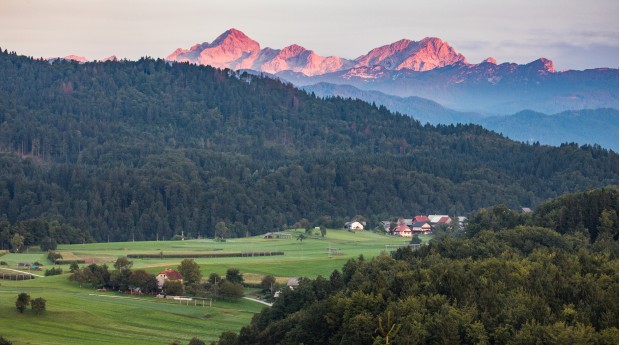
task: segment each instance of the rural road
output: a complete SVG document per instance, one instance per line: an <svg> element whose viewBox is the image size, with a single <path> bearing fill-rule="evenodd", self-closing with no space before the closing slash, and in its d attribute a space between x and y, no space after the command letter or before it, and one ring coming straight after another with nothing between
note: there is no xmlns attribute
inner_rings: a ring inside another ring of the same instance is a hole
<svg viewBox="0 0 620 345"><path fill-rule="evenodd" d="M257 302L271 307L272 305L272 303L265 302L260 300L248 297L242 297L245 299Z"/></svg>

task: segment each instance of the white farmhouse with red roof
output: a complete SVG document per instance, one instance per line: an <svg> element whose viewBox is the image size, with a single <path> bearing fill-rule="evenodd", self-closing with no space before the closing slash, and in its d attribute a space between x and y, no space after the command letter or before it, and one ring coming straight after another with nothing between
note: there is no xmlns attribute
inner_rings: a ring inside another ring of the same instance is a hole
<svg viewBox="0 0 620 345"><path fill-rule="evenodd" d="M170 269L166 269L157 275L156 277L158 284L158 288L161 290L166 280L167 281L179 281L183 282L183 276L177 271Z"/></svg>

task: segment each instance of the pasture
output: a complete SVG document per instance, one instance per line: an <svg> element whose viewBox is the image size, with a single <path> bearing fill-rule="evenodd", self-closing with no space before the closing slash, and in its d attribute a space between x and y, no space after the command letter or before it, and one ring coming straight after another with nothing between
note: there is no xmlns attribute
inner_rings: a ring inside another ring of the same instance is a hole
<svg viewBox="0 0 620 345"><path fill-rule="evenodd" d="M0 334L16 344L169 344L175 340L185 345L194 336L208 343L215 340L223 330L236 332L250 321L253 314L265 307L253 301L241 300L236 302L214 301L211 307L180 305L148 296L140 297L121 295L115 292L99 292L87 287L82 288L67 279L69 273L24 281L0 280ZM194 259L200 266L204 278L214 272L223 276L228 268L238 268L248 282L257 283L266 275L274 275L280 283L291 277L304 276L311 278L321 275L328 277L334 269L340 269L348 259L362 256L369 258L394 249L393 245L403 245L407 239L364 231L354 233L341 230L328 230L326 238L314 237L300 241L296 239L301 232L290 231L293 237L289 239L266 239L261 236L235 239L218 242L211 239L197 239L193 240L81 244L77 245L59 245L57 252L67 256L111 267L118 257L139 253L160 253L165 255L157 258L133 259L133 269L143 269L155 274L167 268L176 268L182 259L165 257L166 255L214 252L219 253L268 251L285 253L283 255L204 258ZM47 300L47 311L37 316L29 309L22 315L15 308L16 297L19 292L28 292L32 298L42 297ZM37 261L45 264L43 271L52 267L44 253L32 250L27 254L4 254L1 259L9 265L1 267L16 269L18 262ZM60 265L64 270L68 272L68 265ZM423 241L428 241L429 237L422 237Z"/></svg>

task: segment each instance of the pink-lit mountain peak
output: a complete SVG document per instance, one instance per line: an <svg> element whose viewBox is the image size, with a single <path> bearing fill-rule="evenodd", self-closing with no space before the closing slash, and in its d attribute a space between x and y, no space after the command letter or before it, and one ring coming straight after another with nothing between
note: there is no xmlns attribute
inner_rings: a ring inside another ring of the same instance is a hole
<svg viewBox="0 0 620 345"><path fill-rule="evenodd" d="M235 49L256 50L260 50L260 46L258 42L254 41L242 32L233 28L226 31L215 39L210 45L211 47L222 46Z"/></svg>
<svg viewBox="0 0 620 345"><path fill-rule="evenodd" d="M390 69L409 69L417 71L425 71L458 63L466 63L466 59L463 55L459 54L447 43L438 38L432 37L428 37L416 42L406 39L399 40L391 44L376 48L372 50L367 54L359 57L355 60L358 66L364 66L369 67L376 66L380 66Z"/></svg>
<svg viewBox="0 0 620 345"><path fill-rule="evenodd" d="M65 60L70 60L75 61L80 63L84 63L88 62L88 59L82 56L73 55L69 55L64 57Z"/></svg>
<svg viewBox="0 0 620 345"><path fill-rule="evenodd" d="M220 35L211 43L205 42L201 44L196 44L187 50L179 48L168 56L167 60L196 63L203 65L210 65L214 67L221 68L241 69L250 68L260 53L260 45L242 32L234 28L228 30Z"/></svg>
<svg viewBox="0 0 620 345"><path fill-rule="evenodd" d="M465 57L458 53L446 42L434 37L428 37L416 42L411 40L405 39L372 50L353 61L334 56L324 57L318 55L313 51L296 44L288 46L280 50L268 48L261 49L259 43L253 40L239 30L233 28L228 30L220 35L211 43L204 43L195 45L188 50L178 49L167 57L168 60L191 62L220 68L243 69L251 69L271 73L286 71L298 72L307 75L318 75L346 69L353 67L382 67L389 70L409 69L416 71L425 71L458 63L466 63Z"/></svg>
<svg viewBox="0 0 620 345"><path fill-rule="evenodd" d="M543 58L540 58L540 59L532 61L526 65L528 67L532 70L534 70L541 74L554 73L555 73L555 66L551 60Z"/></svg>
<svg viewBox="0 0 620 345"><path fill-rule="evenodd" d="M293 57L300 56L298 55L308 52L312 52L310 51L309 51L305 48L296 44L294 44L284 48L279 52L278 56L284 59L287 59Z"/></svg>
<svg viewBox="0 0 620 345"><path fill-rule="evenodd" d="M248 69L270 73L291 72L300 73L306 76L314 76L341 71L358 75L363 75L367 78L376 78L382 71L397 70L428 71L438 68L459 64L469 65L465 57L444 41L436 37L426 37L419 41L404 39L374 49L354 60L349 60L334 56L324 57L295 43L282 49L261 48L259 44L239 30L232 28L219 35L212 43L205 42L186 49L179 48L168 56L167 60L208 65L219 68ZM555 73L553 62L546 59L540 59L528 64L529 68L540 73ZM482 63L497 65L493 59L487 59Z"/></svg>

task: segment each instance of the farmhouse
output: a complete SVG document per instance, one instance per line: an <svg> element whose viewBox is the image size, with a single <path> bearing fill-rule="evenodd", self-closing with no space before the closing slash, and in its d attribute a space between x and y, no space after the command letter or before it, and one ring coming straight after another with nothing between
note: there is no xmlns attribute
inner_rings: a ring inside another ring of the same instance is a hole
<svg viewBox="0 0 620 345"><path fill-rule="evenodd" d="M392 234L396 236L407 237L412 237L412 233L411 228L410 228L405 224L400 224L393 230Z"/></svg>
<svg viewBox="0 0 620 345"><path fill-rule="evenodd" d="M431 225L450 224L452 220L451 219L448 215L429 215L428 218Z"/></svg>
<svg viewBox="0 0 620 345"><path fill-rule="evenodd" d="M413 234L418 235L424 235L431 234L432 230L432 229L431 225L427 222L418 222L413 224L411 229Z"/></svg>
<svg viewBox="0 0 620 345"><path fill-rule="evenodd" d="M392 222L388 221L382 221L381 225L385 230L386 232L390 232L392 235L404 237L411 237L414 235L430 235L436 227L442 225L446 226L453 222L458 222L459 228L462 230L467 219L466 217L458 217L453 219L447 215L417 215L412 218L398 218L396 228L391 229Z"/></svg>
<svg viewBox="0 0 620 345"><path fill-rule="evenodd" d="M178 281L183 282L183 276L178 272L174 270L170 269L166 269L157 275L156 277L158 284L158 288L161 289L166 281Z"/></svg>

